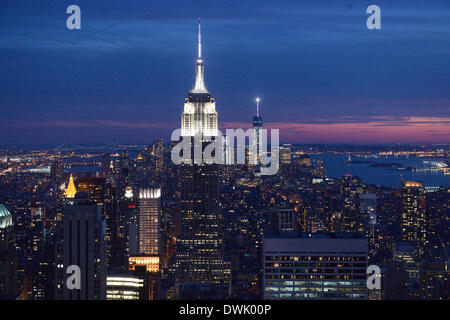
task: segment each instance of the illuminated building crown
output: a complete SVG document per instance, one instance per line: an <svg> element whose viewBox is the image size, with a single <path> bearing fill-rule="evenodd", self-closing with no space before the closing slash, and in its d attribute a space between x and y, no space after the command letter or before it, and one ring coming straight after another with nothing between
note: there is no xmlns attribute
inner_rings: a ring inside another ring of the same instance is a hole
<svg viewBox="0 0 450 320"><path fill-rule="evenodd" d="M211 96L206 87L204 79L204 67L202 55L201 30L200 24L199 23L198 32L198 57L196 63L196 77L194 87L189 93L187 98L185 99L184 108L181 121L181 136L218 136L218 117L215 106L215 100Z"/></svg>
<svg viewBox="0 0 450 320"><path fill-rule="evenodd" d="M0 204L0 229L4 229L8 227L12 226L13 222L12 221L12 217L10 213L7 209L3 204Z"/></svg>
<svg viewBox="0 0 450 320"><path fill-rule="evenodd" d="M73 176L71 173L68 186L64 193L64 197L67 198L75 198L77 191L74 183Z"/></svg>

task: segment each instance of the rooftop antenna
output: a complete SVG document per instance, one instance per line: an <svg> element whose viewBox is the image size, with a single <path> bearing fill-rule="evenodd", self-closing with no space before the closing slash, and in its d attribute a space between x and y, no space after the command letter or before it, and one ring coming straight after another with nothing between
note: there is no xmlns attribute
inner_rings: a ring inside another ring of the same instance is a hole
<svg viewBox="0 0 450 320"><path fill-rule="evenodd" d="M200 17L198 17L198 57L200 60L202 51L201 44L201 30Z"/></svg>
<svg viewBox="0 0 450 320"><path fill-rule="evenodd" d="M259 104L260 98L258 97L256 98L257 110L257 117L259 117Z"/></svg>

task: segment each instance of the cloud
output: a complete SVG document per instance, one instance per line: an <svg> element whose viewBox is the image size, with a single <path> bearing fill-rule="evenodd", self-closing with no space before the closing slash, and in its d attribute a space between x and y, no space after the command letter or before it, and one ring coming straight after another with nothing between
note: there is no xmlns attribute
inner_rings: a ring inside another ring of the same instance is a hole
<svg viewBox="0 0 450 320"><path fill-rule="evenodd" d="M282 140L288 142L315 142L319 143L336 142L399 143L431 143L435 142L446 143L450 143L450 117L396 117L384 116L360 117L359 122L357 116L351 117L334 117L328 121L294 122L268 122L263 125L267 129L279 129ZM221 125L225 128L248 128L250 124L243 122L228 122ZM436 142L436 137L440 137L442 139Z"/></svg>
<svg viewBox="0 0 450 320"><path fill-rule="evenodd" d="M450 143L450 117L395 117L385 116L361 117L359 122L356 117L336 117L327 121L297 122L264 122L264 129L279 129L281 142L302 143ZM59 132L58 136L66 142L65 134L69 137L76 133L81 135L87 130L98 132L105 130L109 132L114 132L116 138L120 137L129 138L135 136L140 136L143 131L146 136L151 136L152 132L167 137L179 124L175 122L112 120L95 120L79 121L50 120L46 121L18 121L7 123L2 127L7 128L13 128L25 134L34 130L44 130L49 133L53 131ZM220 128L224 133L226 129L247 129L251 127L251 122L219 122Z"/></svg>
<svg viewBox="0 0 450 320"><path fill-rule="evenodd" d="M50 120L51 121L18 121L11 123L6 126L15 127L32 127L55 128L66 128L70 129L77 128L118 128L141 129L169 129L174 127L174 123L154 122L124 122L112 120L79 121Z"/></svg>

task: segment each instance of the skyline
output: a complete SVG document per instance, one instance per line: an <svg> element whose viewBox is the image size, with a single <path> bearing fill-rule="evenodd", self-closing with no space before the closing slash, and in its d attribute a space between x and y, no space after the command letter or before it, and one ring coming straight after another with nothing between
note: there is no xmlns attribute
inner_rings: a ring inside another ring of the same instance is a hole
<svg viewBox="0 0 450 320"><path fill-rule="evenodd" d="M424 1L402 2L394 6L385 1L378 1L382 11L382 30L365 30L365 5L353 0L342 6L324 1L319 4L288 2L284 9L268 1L260 9L253 3L222 5L202 3L185 7L182 13L175 5L136 4L126 9L122 3L113 1L107 7L78 0L82 15L82 30L70 31L65 28L67 4L5 4L1 14L0 25L7 33L0 35L1 73L10 75L0 80L0 102L2 119L0 145L72 144L147 143L161 136L167 140L171 132L180 125L178 119L185 93L193 84L195 75L191 65L196 58L197 16L202 16L203 55L205 59L205 76L208 87L216 96L221 128L251 128L251 118L256 114L255 97L261 97L260 106L265 128L279 128L281 143L450 143L449 84L447 48L450 48L449 34L449 5L442 1L425 5Z"/></svg>

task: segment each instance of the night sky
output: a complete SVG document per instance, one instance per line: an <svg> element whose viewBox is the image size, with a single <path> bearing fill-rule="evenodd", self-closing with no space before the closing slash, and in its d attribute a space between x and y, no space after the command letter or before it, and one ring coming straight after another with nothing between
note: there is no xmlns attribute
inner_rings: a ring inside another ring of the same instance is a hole
<svg viewBox="0 0 450 320"><path fill-rule="evenodd" d="M0 5L0 145L56 145L64 143L91 145L114 143L150 143L161 135L167 141L172 130L179 126L184 99L193 84L195 72L197 17L201 16L207 88L215 98L221 128L248 128L255 113L255 97L261 97L261 113L266 128L280 128L281 142L302 143L450 143L450 0L418 1L252 1L137 1L33 0L29 1L3 0ZM366 7L376 3L381 9L381 30L367 30L366 25ZM71 3L81 7L81 30L68 30L66 26L66 9Z"/></svg>

